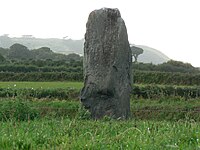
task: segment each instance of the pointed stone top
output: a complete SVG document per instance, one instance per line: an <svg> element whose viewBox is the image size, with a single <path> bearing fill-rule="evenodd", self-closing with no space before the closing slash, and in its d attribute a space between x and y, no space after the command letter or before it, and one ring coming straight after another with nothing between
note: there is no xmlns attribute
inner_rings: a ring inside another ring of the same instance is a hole
<svg viewBox="0 0 200 150"><path fill-rule="evenodd" d="M91 12L90 14L95 14L93 13L98 14L107 14L109 18L110 16L112 18L114 16L118 18L119 17L121 17L120 11L116 8L108 8L104 7L100 9L97 9Z"/></svg>

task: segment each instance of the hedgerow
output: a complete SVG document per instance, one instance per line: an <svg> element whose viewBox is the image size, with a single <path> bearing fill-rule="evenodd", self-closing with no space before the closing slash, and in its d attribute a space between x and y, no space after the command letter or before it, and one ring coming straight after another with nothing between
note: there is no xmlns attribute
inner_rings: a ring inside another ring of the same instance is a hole
<svg viewBox="0 0 200 150"><path fill-rule="evenodd" d="M186 99L199 98L200 96L200 86L174 86L166 85L168 86L160 85L134 85L132 91L132 96L136 98L153 99L158 99L164 97L182 97ZM14 97L35 98L40 99L44 98L65 99L65 100L74 99L78 99L80 91L79 89L69 88L64 89L58 88L45 89L39 88L35 89L31 88L0 88L0 97Z"/></svg>

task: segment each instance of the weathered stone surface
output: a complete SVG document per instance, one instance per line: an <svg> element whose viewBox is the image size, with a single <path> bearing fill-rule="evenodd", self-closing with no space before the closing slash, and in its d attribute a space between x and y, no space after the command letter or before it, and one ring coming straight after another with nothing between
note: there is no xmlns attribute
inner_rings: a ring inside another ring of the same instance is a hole
<svg viewBox="0 0 200 150"><path fill-rule="evenodd" d="M128 118L130 113L130 103L131 81L131 65L132 59L130 47L129 45L126 27L118 9L102 8L104 9L96 10L90 13L86 27L87 28L85 36L84 51L84 76L85 80L83 89L82 89L80 98L82 103L91 113L93 118L97 119L102 117L106 115L115 118Z"/></svg>

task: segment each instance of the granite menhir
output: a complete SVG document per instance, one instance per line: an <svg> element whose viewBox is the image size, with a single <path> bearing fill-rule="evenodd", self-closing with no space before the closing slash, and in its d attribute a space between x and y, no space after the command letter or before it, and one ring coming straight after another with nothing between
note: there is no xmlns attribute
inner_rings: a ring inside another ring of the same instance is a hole
<svg viewBox="0 0 200 150"><path fill-rule="evenodd" d="M80 98L83 106L91 112L92 118L97 119L107 116L118 119L125 119L129 117L130 113L130 104L131 82L131 69L132 57L127 33L127 29L118 9L103 8L101 9L92 11L89 16L88 21L86 25L86 30L84 48L84 58L83 62L84 70L84 86L81 92Z"/></svg>

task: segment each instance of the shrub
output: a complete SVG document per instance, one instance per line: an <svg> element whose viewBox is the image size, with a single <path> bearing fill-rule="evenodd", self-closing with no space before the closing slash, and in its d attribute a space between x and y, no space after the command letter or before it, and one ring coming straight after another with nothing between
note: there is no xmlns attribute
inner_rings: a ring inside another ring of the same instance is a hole
<svg viewBox="0 0 200 150"><path fill-rule="evenodd" d="M39 115L38 111L30 107L27 102L25 102L20 100L17 100L13 101L5 101L0 107L0 120L5 121L15 119L13 120L26 121L35 119Z"/></svg>

